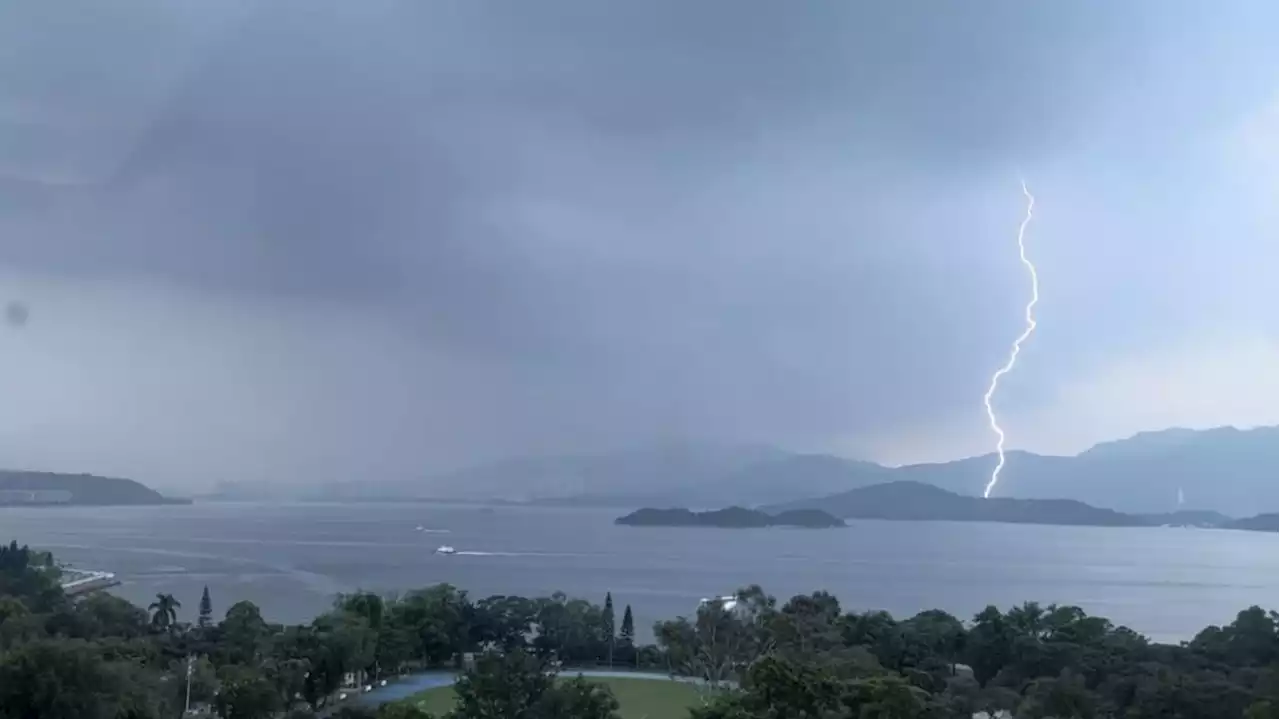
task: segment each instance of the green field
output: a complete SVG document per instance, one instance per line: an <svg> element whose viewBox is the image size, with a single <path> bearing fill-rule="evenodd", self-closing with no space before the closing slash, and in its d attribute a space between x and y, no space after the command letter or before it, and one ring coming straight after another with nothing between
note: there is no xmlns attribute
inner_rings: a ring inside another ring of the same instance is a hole
<svg viewBox="0 0 1280 719"><path fill-rule="evenodd" d="M658 679L604 677L587 679L609 687L620 704L619 712L624 719L686 719L689 709L699 703L698 693L695 687L687 683ZM452 687L440 687L418 693L404 700L436 715L442 715L454 708L455 695Z"/></svg>

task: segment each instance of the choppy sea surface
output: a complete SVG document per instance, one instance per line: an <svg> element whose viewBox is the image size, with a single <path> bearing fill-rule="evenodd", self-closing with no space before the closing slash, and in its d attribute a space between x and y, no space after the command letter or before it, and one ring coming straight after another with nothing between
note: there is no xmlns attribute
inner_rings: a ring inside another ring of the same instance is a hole
<svg viewBox="0 0 1280 719"><path fill-rule="evenodd" d="M492 594L545 595L557 590L601 602L609 590L619 608L631 603L640 632L657 620L694 612L698 601L756 582L781 599L822 588L837 595L846 608L886 609L899 616L939 607L966 619L989 604L1005 607L1028 600L1075 604L1163 641L1185 640L1206 625L1226 623L1251 603L1274 609L1280 587L1276 534L1238 531L1171 528L1105 528L938 522L851 521L848 528L835 530L651 528L614 526L617 510L601 509L424 504L200 503L188 506L37 508L0 508L0 538L53 550L58 558L79 567L115 572L123 583L112 591L145 606L158 592L171 593L183 603L182 618L193 618L203 586L209 587L218 615L238 599L255 601L270 620L302 622L330 606L335 593L366 589L392 592L447 581L482 597ZM454 556L434 554L442 543L457 548Z"/></svg>

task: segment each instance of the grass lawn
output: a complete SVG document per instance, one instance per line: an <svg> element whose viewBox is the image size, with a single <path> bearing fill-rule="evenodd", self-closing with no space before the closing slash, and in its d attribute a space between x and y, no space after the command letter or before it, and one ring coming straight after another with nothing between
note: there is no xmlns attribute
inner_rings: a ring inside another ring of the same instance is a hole
<svg viewBox="0 0 1280 719"><path fill-rule="evenodd" d="M620 705L619 712L624 719L686 719L689 709L699 703L697 688L687 683L657 679L605 677L597 678L586 677L591 681L609 686ZM438 687L413 695L402 701L414 704L435 715L442 715L454 708L455 695L452 687Z"/></svg>

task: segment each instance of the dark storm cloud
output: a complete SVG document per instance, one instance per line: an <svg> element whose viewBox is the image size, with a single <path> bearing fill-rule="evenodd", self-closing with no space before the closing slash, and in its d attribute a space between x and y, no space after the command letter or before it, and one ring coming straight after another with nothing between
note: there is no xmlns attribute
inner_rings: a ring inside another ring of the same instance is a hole
<svg viewBox="0 0 1280 719"><path fill-rule="evenodd" d="M125 142L102 152L117 161L80 181L10 194L8 222L25 240L4 240L0 261L24 269L89 277L141 275L243 297L346 302L379 314L432 350L507 366L543 393L505 400L505 412L554 425L556 413L650 431L804 440L902 422L968 403L1010 327L976 321L1025 291L1016 273L989 280L1006 259L983 233L1002 231L1016 209L1016 168L1054 162L1117 116L1107 114L1148 75L1143 59L1165 24L1185 28L1187 7L1153 3L1039 3L441 2L268 3L226 24ZM957 231L957 220L915 213L915 198L941 192L955 197L994 177L1009 180L1009 205L969 211L977 229ZM102 94L98 110L109 116L136 93Z"/></svg>

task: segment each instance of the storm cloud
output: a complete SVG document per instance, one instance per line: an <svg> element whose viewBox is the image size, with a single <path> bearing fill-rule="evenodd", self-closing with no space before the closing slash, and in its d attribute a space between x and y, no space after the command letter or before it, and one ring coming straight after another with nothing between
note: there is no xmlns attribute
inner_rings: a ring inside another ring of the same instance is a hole
<svg viewBox="0 0 1280 719"><path fill-rule="evenodd" d="M762 442L898 461L985 450L980 393L1015 333L1028 287L1013 245L1025 176L1040 202L1030 241L1044 282L1040 330L1000 395L1014 445L1055 451L1154 425L1276 421L1276 8L1262 3L1077 3L409 2L139 3L87 10L29 0L9 11L0 40L0 264L5 286L34 309L28 327L4 337L0 464L121 473L181 483L227 478L334 479L365 471L405 475L511 453L590 450L677 438ZM1112 392L1081 408L1082 386L1139 387L1118 373L1175 378L1156 395ZM1204 387L1227 370L1230 397Z"/></svg>

